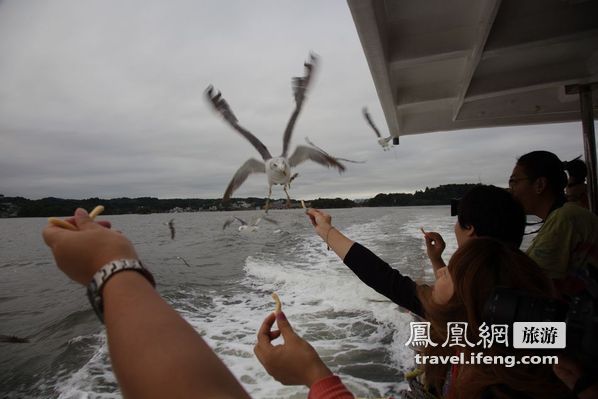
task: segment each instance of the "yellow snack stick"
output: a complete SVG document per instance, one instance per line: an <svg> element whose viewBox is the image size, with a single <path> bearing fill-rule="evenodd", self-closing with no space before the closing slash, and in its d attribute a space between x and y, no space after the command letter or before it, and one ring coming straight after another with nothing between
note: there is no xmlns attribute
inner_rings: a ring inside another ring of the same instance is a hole
<svg viewBox="0 0 598 399"><path fill-rule="evenodd" d="M303 209L306 209L306 206L304 200L301 200L301 204Z"/></svg>
<svg viewBox="0 0 598 399"><path fill-rule="evenodd" d="M65 220L53 217L48 218L48 222L58 227L65 228L70 230L77 231L78 229L76 226ZM101 205L94 208L89 215L92 220L97 216L103 212L105 208Z"/></svg>
<svg viewBox="0 0 598 399"><path fill-rule="evenodd" d="M420 227L421 232L425 235L427 234L423 228L424 227Z"/></svg>
<svg viewBox="0 0 598 399"><path fill-rule="evenodd" d="M65 220L54 217L50 217L49 219L48 217L48 222L58 227L65 228L70 230L77 231L77 227L70 223Z"/></svg>
<svg viewBox="0 0 598 399"><path fill-rule="evenodd" d="M408 380L415 378L422 374L423 374L424 370L422 369L414 369L414 370L407 372L404 375L405 379Z"/></svg>
<svg viewBox="0 0 598 399"><path fill-rule="evenodd" d="M281 311L281 302L279 297L277 293L275 292L274 291L271 295L273 299L275 302L275 314L279 314Z"/></svg>
<svg viewBox="0 0 598 399"><path fill-rule="evenodd" d="M89 215L92 220L104 211L104 206L100 205L98 205L91 211Z"/></svg>

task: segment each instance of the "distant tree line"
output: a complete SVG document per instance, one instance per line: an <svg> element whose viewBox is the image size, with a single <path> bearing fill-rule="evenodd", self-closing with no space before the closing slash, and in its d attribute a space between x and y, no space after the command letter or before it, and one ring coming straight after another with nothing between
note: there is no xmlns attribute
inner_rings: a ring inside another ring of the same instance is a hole
<svg viewBox="0 0 598 399"><path fill-rule="evenodd" d="M467 191L477 184L448 184L433 188L426 187L424 191L417 191L413 194L403 193L379 194L365 202L364 206L374 207L381 206L413 206L436 205L449 205L451 199L462 197Z"/></svg>
<svg viewBox="0 0 598 399"><path fill-rule="evenodd" d="M229 204L223 205L220 199L160 199L152 197L104 199L96 198L90 198L81 200L50 197L37 200L32 200L21 197L5 197L0 194L0 217L42 217L71 215L78 206L89 210L99 204L106 206L105 214L139 214L162 213L182 211L188 212L199 211L240 209L233 205L238 202L243 202L246 209L262 208L265 204L265 198L232 198ZM475 184L449 184L410 193L401 193L379 194L372 198L357 202L349 199L335 198L320 198L309 201L311 207L318 208L346 208L363 206L370 207L405 206L440 205L449 205L452 198L459 198ZM293 201L291 206L296 207L300 206L299 202Z"/></svg>

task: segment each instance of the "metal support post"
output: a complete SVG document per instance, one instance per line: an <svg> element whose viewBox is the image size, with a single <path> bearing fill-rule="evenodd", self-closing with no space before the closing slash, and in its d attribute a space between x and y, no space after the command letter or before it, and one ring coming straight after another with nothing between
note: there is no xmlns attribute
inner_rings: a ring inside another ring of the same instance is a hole
<svg viewBox="0 0 598 399"><path fill-rule="evenodd" d="M598 214L598 190L596 150L592 94L592 85L579 85L579 93L581 109L581 116L583 129L584 151L584 155L588 171L587 181L589 205L592 212Z"/></svg>

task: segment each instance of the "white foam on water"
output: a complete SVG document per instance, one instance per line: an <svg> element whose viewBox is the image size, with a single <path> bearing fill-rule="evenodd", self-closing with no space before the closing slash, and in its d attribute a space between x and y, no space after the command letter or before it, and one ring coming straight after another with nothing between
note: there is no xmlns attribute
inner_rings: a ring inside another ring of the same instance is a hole
<svg viewBox="0 0 598 399"><path fill-rule="evenodd" d="M58 379L54 388L57 393L59 399L82 399L86 398L111 399L121 398L122 397L119 391L113 392L107 392L107 385L111 385L116 388L117 382L110 365L107 343L105 333L92 336L98 342L93 348L93 355L80 369L63 377ZM70 340L69 344L75 343L84 339L88 339L91 337L77 337Z"/></svg>
<svg viewBox="0 0 598 399"><path fill-rule="evenodd" d="M250 393L257 398L283 398L306 393L306 387L284 387L266 374L253 354L253 347L256 341L256 333L263 320L275 307L269 293L276 291L282 300L284 311L295 330L314 346L334 371L340 370L341 379L358 395L377 396L388 392L400 384L401 372L412 367L413 357L411 350L404 346L409 337L409 322L413 320L410 314L399 312L398 307L361 282L338 258L334 253L325 250L320 238L310 235L295 246L291 260L278 261L270 254L250 256L246 260L245 269L246 277L240 284L246 288L234 294L213 297L214 308L210 313L209 322L203 315L185 314L186 318L196 327ZM382 376L377 382L347 374L341 371L356 366L362 367L386 366L387 377ZM368 237L375 237L379 221L351 227L347 231L368 241ZM370 360L362 353L375 350L384 352L385 364L377 364L375 359ZM348 354L350 360L338 360Z"/></svg>

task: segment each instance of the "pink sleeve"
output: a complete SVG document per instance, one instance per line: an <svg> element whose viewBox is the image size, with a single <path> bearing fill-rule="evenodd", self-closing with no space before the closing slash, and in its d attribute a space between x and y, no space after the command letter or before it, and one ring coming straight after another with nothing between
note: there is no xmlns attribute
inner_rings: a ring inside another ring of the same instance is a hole
<svg viewBox="0 0 598 399"><path fill-rule="evenodd" d="M354 395L347 389L338 376L330 375L315 382L311 387L309 392L308 399L354 399Z"/></svg>

